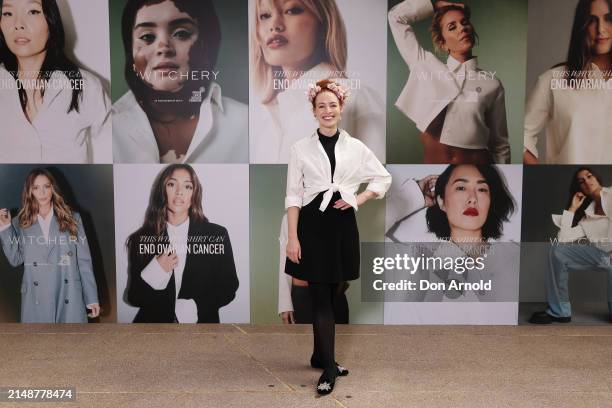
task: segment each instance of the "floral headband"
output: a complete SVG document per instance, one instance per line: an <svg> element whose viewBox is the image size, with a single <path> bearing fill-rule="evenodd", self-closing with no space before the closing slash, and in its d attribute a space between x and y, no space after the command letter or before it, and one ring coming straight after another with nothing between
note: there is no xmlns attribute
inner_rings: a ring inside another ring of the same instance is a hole
<svg viewBox="0 0 612 408"><path fill-rule="evenodd" d="M315 84L309 84L306 94L311 104L315 99L318 94L324 90L328 90L334 93L341 102L344 104L350 95L350 94L346 88L339 84L335 82L331 82L324 88Z"/></svg>

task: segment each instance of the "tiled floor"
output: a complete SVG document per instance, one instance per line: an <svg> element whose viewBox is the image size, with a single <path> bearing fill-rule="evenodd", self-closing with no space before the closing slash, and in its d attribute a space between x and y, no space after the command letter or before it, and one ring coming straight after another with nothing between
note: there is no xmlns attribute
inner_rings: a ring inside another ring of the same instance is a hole
<svg viewBox="0 0 612 408"><path fill-rule="evenodd" d="M0 327L0 386L77 387L77 402L62 405L68 407L357 407L577 407L612 407L612 326L482 327L339 326L337 330L337 360L352 370L348 377L340 378L332 396L317 398L314 388L319 372L306 365L313 345L309 326L189 325L34 325L4 324ZM29 404L22 402L0 406L36 407L63 406L59 404Z"/></svg>

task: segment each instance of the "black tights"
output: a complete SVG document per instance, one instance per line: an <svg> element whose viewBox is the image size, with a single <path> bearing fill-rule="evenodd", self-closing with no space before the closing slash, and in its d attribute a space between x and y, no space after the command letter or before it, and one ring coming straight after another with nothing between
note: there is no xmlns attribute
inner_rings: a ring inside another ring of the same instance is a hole
<svg viewBox="0 0 612 408"><path fill-rule="evenodd" d="M334 353L335 339L335 329L334 302L337 297L339 283L325 283L309 282L309 288L312 300L313 316L313 325L314 345L313 356L324 368L327 375L332 378L336 378L336 369Z"/></svg>

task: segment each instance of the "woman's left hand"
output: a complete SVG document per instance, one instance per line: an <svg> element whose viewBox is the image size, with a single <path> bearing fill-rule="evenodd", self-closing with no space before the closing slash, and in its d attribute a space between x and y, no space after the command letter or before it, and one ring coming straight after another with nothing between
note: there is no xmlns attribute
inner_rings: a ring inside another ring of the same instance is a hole
<svg viewBox="0 0 612 408"><path fill-rule="evenodd" d="M344 201L343 199L339 199L334 203L333 208L337 209L344 210L351 208L352 206Z"/></svg>
<svg viewBox="0 0 612 408"><path fill-rule="evenodd" d="M99 316L100 314L100 309L101 311L99 304L95 304L91 305L91 313L88 313L88 317L91 318L95 318Z"/></svg>

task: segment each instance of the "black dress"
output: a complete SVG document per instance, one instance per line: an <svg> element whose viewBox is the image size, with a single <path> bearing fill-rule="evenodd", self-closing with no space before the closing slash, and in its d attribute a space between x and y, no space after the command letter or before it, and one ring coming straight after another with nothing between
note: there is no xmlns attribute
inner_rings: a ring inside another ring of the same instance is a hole
<svg viewBox="0 0 612 408"><path fill-rule="evenodd" d="M354 208L343 210L333 208L334 203L341 198L340 192L336 192L324 212L319 211L319 207L323 198L324 192L320 192L313 201L301 208L298 221L297 231L301 249L301 259L299 264L293 263L288 257L286 261L285 273L299 279L311 282L334 283L358 279L360 258L359 251L359 237ZM339 131L331 137L319 134L319 139L330 161L332 173L332 183L335 166L335 156L334 149L339 137Z"/></svg>

